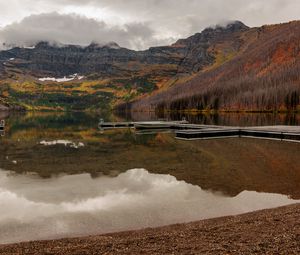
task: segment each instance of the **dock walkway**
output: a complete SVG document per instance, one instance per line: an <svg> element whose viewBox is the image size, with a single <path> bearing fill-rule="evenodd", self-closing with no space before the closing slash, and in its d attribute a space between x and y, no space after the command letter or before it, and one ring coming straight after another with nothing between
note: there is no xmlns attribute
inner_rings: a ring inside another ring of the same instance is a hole
<svg viewBox="0 0 300 255"><path fill-rule="evenodd" d="M101 129L105 129L122 128L129 128L134 127L134 123L132 122L99 122L98 127Z"/></svg>
<svg viewBox="0 0 300 255"><path fill-rule="evenodd" d="M105 129L124 128L147 129L175 129L179 128L182 124L184 128L184 125L189 125L187 121L152 121L132 122L104 122L100 121L98 125L99 129ZM198 127L194 126L192 127L197 128Z"/></svg>
<svg viewBox="0 0 300 255"><path fill-rule="evenodd" d="M0 120L0 130L4 130L5 125L5 121L4 120Z"/></svg>
<svg viewBox="0 0 300 255"><path fill-rule="evenodd" d="M0 136L4 136L5 134L5 121L4 120L0 120Z"/></svg>
<svg viewBox="0 0 300 255"><path fill-rule="evenodd" d="M260 127L245 127L241 128L233 127L222 127L214 129L210 128L199 130L179 130L175 132L177 139L189 140L206 139L215 138L238 137L248 137L266 139L270 139L292 141L300 141L300 126L262 126Z"/></svg>
<svg viewBox="0 0 300 255"><path fill-rule="evenodd" d="M147 133L160 132L164 130L175 131L175 138L185 140L208 139L216 138L239 137L249 137L265 139L271 139L292 141L296 141L300 142L300 126L266 126L244 127L221 126L213 125L205 125L191 124L184 120L185 121L155 121L133 122L100 122L99 127L102 131L103 129L122 128L134 128L142 133Z"/></svg>

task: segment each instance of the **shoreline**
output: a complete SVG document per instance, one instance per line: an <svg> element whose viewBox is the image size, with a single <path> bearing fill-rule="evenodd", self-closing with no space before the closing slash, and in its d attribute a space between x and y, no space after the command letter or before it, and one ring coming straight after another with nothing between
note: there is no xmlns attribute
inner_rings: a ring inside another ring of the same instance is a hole
<svg viewBox="0 0 300 255"><path fill-rule="evenodd" d="M132 110L132 112L138 113L156 113L160 114L165 113L171 113L192 114L190 115L197 114L212 114L210 115L218 114L231 113L231 114L235 113L244 114L267 114L265 113L272 114L300 114L300 110L296 109L297 110L280 110L276 109L264 110L239 109L210 109L199 110L193 109L177 110L179 109L168 109L163 111L151 110ZM46 108L39 109L41 108L36 108L28 109L20 107L14 107L8 108L10 107L2 108L0 106L0 112L8 112L12 113L17 112L15 113L24 112L59 112L57 113L64 112L85 112L89 113L100 112L97 110L70 110L58 108L52 108L44 109ZM131 111L121 111L114 108L109 109L103 109L106 111L117 112L115 113L122 112L131 112Z"/></svg>
<svg viewBox="0 0 300 255"><path fill-rule="evenodd" d="M154 228L83 237L56 239L58 240L35 241L0 245L0 254L30 254L34 255L41 254L254 254L300 254L300 203L277 208L262 210L234 216L229 216L198 221L197 222L178 224Z"/></svg>

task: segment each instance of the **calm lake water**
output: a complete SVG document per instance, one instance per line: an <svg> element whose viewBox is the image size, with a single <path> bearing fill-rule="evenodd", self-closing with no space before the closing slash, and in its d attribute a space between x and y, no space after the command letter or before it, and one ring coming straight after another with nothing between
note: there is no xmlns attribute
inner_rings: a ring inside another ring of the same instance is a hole
<svg viewBox="0 0 300 255"><path fill-rule="evenodd" d="M241 213L300 202L300 143L242 138L190 141L175 140L173 133L140 134L131 129L123 129L102 131L98 129L98 121L100 117L110 121L125 120L151 120L159 118L179 119L184 116L160 116L136 114L132 116L114 116L110 114L97 115L78 113L74 114L52 113L33 113L6 116L3 112L1 118L6 120L5 130L0 138L0 243L7 243L39 239L46 239L104 233L123 230L151 227ZM278 124L299 125L299 115L247 114L228 114L226 115L202 115L185 117L194 123L247 126L252 125L269 125Z"/></svg>

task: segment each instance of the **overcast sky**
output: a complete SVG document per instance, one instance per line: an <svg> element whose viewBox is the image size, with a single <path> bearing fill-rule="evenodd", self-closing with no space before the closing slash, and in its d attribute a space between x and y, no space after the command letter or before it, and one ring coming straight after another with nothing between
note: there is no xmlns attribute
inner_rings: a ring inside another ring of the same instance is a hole
<svg viewBox="0 0 300 255"><path fill-rule="evenodd" d="M239 20L250 26L259 26L265 24L277 23L300 19L300 0L0 0L0 42L22 46L29 46L41 40L56 41L61 43L86 45L93 41L100 43L115 41L121 46L133 49L145 49L151 46L165 45L198 32L209 26L222 23L231 20Z"/></svg>

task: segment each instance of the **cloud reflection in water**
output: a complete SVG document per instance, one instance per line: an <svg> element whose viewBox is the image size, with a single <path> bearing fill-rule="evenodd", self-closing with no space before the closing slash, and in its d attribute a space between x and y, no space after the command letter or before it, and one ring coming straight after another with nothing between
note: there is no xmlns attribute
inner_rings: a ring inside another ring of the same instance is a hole
<svg viewBox="0 0 300 255"><path fill-rule="evenodd" d="M103 176L92 180L89 174L71 175L48 179L42 179L35 176L25 175L12 175L5 171L0 171L0 243L6 243L39 239L47 239L71 236L95 234L147 227L152 227L176 223L185 222L227 215L243 213L255 210L280 206L298 202L284 195L261 193L245 191L234 197L227 197L223 195L203 190L199 187L178 180L170 175L152 174L143 169L133 169L114 177Z"/></svg>

